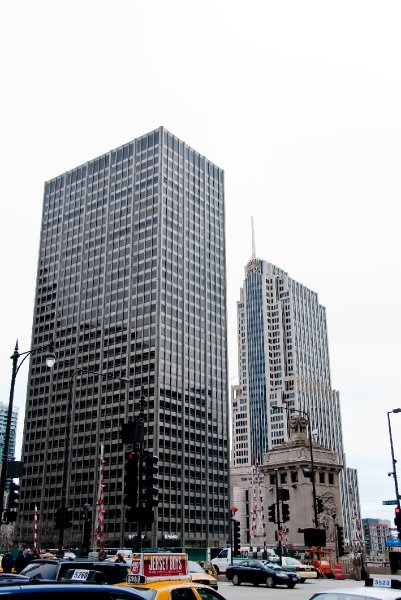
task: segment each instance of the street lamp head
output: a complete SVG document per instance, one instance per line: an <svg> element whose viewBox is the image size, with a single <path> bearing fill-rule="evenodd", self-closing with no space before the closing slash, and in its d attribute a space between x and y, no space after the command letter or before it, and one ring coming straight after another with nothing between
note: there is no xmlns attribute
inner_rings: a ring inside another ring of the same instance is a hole
<svg viewBox="0 0 401 600"><path fill-rule="evenodd" d="M45 359L47 367L52 368L53 368L54 365L56 361L56 356L54 352L48 352L45 357Z"/></svg>
<svg viewBox="0 0 401 600"><path fill-rule="evenodd" d="M393 409L391 412L395 413L399 413L401 412L401 408L395 408L397 409Z"/></svg>
<svg viewBox="0 0 401 600"><path fill-rule="evenodd" d="M51 340L48 345L48 350L45 356L45 358L46 364L48 368L52 368L54 365L56 361L56 356L54 352L54 342L55 341Z"/></svg>

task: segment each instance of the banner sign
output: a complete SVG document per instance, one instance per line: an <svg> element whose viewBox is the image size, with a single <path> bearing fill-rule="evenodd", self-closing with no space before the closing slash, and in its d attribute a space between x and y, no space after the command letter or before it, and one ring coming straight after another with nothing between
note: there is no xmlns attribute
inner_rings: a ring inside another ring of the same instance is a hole
<svg viewBox="0 0 401 600"><path fill-rule="evenodd" d="M156 554L144 554L143 574L147 577L158 577L165 576L169 577L174 576L181 576L187 574L187 567L186 554L174 554L168 553L166 554L158 553Z"/></svg>

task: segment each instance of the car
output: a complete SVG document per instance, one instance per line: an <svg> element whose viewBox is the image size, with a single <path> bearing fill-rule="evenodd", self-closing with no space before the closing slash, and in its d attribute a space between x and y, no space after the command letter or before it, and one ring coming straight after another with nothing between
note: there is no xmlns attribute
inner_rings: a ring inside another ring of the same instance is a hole
<svg viewBox="0 0 401 600"><path fill-rule="evenodd" d="M287 556L281 556L281 565L284 570L288 572L295 572L299 577L301 583L305 583L305 579L316 579L318 575L317 571L313 566L303 564L300 560Z"/></svg>
<svg viewBox="0 0 401 600"><path fill-rule="evenodd" d="M51 600L57 596L60 600L148 600L152 598L145 592L128 588L118 588L115 586L90 583L62 582L51 582L43 583L41 582L25 584L17 583L0 587L0 596L2 600L11 600L17 595L28 597L32 600L43 600L43 598L47 598Z"/></svg>
<svg viewBox="0 0 401 600"><path fill-rule="evenodd" d="M329 589L316 593L311 596L310 600L362 600L362 598L365 600L401 600L401 581L388 578L384 576L380 577L366 578L364 586L348 587L337 589Z"/></svg>
<svg viewBox="0 0 401 600"><path fill-rule="evenodd" d="M205 585L209 585L211 587L216 590L218 589L218 583L216 578L209 574L202 568L200 564L194 561L188 561L188 570L191 575L192 582L201 583Z"/></svg>
<svg viewBox="0 0 401 600"><path fill-rule="evenodd" d="M120 588L129 587L147 594L148 600L225 600L221 594L209 586L201 584L191 580L191 575L188 569L188 558L186 553L169 553L165 552L155 553L145 553L134 554L127 581L116 585Z"/></svg>
<svg viewBox="0 0 401 600"><path fill-rule="evenodd" d="M129 569L129 564L119 563L113 563L102 561L96 561L80 559L73 560L71 559L36 559L31 561L21 572L18 576L27 577L33 579L58 580L64 578L69 570L92 570L99 571L103 574L104 582L112 585L126 580Z"/></svg>
<svg viewBox="0 0 401 600"><path fill-rule="evenodd" d="M162 581L156 581L143 584L136 584L122 583L117 585L119 589L128 587L134 590L141 591L147 594L146 598L149 600L226 600L220 593L209 586L204 585L190 581L174 580L164 580Z"/></svg>
<svg viewBox="0 0 401 600"><path fill-rule="evenodd" d="M279 563L280 557L275 553L274 549L257 546L241 546L239 550L239 556L232 556L231 547L223 548L211 561L212 564L217 574L224 574L227 567L233 563L247 559L254 559L259 560L266 559L270 561Z"/></svg>
<svg viewBox="0 0 401 600"><path fill-rule="evenodd" d="M235 585L239 585L242 583L251 583L254 585L264 584L268 587L274 587L277 585L284 585L292 589L299 581L299 577L294 573L285 572L282 568L267 561L251 559L247 559L227 567L226 572L226 578L230 580Z"/></svg>

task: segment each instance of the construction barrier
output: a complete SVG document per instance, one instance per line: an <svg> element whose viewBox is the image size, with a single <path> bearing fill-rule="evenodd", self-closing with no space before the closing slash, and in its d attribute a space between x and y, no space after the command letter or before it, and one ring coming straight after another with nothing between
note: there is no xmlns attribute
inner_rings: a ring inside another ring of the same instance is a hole
<svg viewBox="0 0 401 600"><path fill-rule="evenodd" d="M334 578L337 579L343 579L343 573L341 564L336 563L334 567Z"/></svg>

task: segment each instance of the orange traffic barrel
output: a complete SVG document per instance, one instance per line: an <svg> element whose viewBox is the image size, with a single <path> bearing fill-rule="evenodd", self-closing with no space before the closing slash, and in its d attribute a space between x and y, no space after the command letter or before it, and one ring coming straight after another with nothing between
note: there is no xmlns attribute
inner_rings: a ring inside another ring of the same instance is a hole
<svg viewBox="0 0 401 600"><path fill-rule="evenodd" d="M340 564L336 564L334 568L334 578L337 579L343 579L343 576L342 567Z"/></svg>

